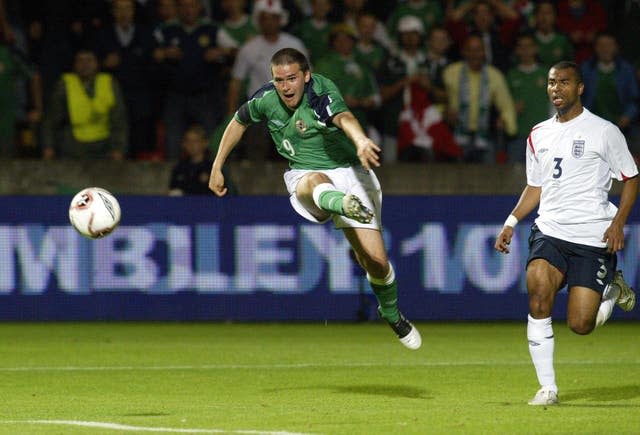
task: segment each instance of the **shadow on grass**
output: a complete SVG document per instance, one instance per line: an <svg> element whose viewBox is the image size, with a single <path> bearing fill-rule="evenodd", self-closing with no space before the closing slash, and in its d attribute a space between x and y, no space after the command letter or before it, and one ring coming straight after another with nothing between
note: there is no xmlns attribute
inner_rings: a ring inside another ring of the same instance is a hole
<svg viewBox="0 0 640 435"><path fill-rule="evenodd" d="M399 385L345 385L343 386L335 386L331 388L339 393L356 394L364 394L416 399L432 399L433 397L427 395L427 390L413 386Z"/></svg>
<svg viewBox="0 0 640 435"><path fill-rule="evenodd" d="M339 393L356 394L372 394L377 396L402 397L409 399L433 399L432 396L427 395L427 391L423 388L414 387L407 385L341 385L332 388Z"/></svg>
<svg viewBox="0 0 640 435"><path fill-rule="evenodd" d="M319 386L298 387L293 389L298 390L302 389L309 390L330 390L337 393L346 394L362 394L384 396L395 398L401 398L420 399L425 400L434 398L428 395L425 389L412 386L400 385L339 385L335 386L321 385ZM277 392L285 390L292 390L292 388L265 389L264 392Z"/></svg>
<svg viewBox="0 0 640 435"><path fill-rule="evenodd" d="M563 403L580 400L585 400L591 402L605 402L631 400L640 397L640 385L626 385L628 386L607 387L591 388L576 390L571 390L565 394L560 394L561 403ZM640 407L640 404L620 404L624 406ZM621 406L619 405L608 405L604 404L599 406Z"/></svg>

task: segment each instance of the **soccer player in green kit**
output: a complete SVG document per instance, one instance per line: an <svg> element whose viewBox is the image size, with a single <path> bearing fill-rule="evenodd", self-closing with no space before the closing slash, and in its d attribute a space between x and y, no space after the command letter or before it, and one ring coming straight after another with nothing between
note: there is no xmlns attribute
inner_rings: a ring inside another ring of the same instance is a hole
<svg viewBox="0 0 640 435"><path fill-rule="evenodd" d="M367 273L367 278L379 303L378 311L391 327L403 345L410 349L418 349L421 345L421 337L418 331L398 310L398 293L394 270L388 259L381 232L381 209L382 195L379 182L371 168L379 166L379 146L366 136L361 126L346 105L338 89L332 81L318 74L312 74L306 57L296 49L284 48L275 53L271 60L272 81L257 91L250 100L240 107L225 129L211 172L209 187L217 196L224 196L227 191L222 170L224 163L250 123L267 120L269 130L278 152L289 161L290 169L283 174L292 206L301 216L313 222L324 223L332 219L336 228L342 229L354 252L359 263Z"/></svg>

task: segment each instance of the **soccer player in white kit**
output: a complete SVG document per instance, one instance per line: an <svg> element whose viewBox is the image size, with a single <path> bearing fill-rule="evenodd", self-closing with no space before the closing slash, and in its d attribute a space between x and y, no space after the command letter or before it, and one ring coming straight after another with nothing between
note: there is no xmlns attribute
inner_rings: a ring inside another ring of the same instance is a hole
<svg viewBox="0 0 640 435"><path fill-rule="evenodd" d="M555 116L534 126L527 140L526 163L527 184L496 240L494 249L507 254L515 225L538 206L538 215L531 230L526 276L529 299L527 334L530 354L541 386L529 405L552 405L558 403L558 391L553 363L554 339L551 316L555 294L567 284L569 292L566 323L577 334L588 334L608 319L616 303L625 311L631 310L635 303L635 294L616 269L616 252L624 248L623 229L637 196L638 186L638 170L622 134L615 125L593 114L583 107L580 98L584 88L579 68L575 63L563 61L551 67L548 74L547 93L557 112ZM624 183L618 208L607 199L613 177Z"/></svg>

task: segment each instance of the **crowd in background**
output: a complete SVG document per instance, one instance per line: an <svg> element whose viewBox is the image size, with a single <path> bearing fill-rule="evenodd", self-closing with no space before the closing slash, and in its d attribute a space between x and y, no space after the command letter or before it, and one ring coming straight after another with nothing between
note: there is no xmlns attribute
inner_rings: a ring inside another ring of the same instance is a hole
<svg viewBox="0 0 640 435"><path fill-rule="evenodd" d="M243 101L270 79L269 59L276 50L286 46L300 48L310 59L313 71L335 80L347 103L371 136L383 146L383 161L508 162L524 162L526 138L532 126L553 114L546 93L547 68L559 60L573 60L581 65L585 86L583 101L586 108L618 125L625 134L633 154L639 156L638 83L640 76L640 45L634 39L640 26L640 1L556 0L403 0L0 0L0 151L3 158L99 158L153 160L189 159L188 133L204 133L214 149L222 127ZM247 132L235 158L260 160L276 158L265 127L257 123ZM210 157L198 155L195 167Z"/></svg>

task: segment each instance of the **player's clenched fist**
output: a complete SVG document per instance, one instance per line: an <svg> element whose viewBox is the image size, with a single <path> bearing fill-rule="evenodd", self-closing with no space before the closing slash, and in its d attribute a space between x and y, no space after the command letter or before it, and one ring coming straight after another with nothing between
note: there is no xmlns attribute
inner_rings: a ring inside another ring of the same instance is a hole
<svg viewBox="0 0 640 435"><path fill-rule="evenodd" d="M496 239L494 247L497 251L507 254L510 252L509 247L513 234L513 228L509 226L504 226L499 234Z"/></svg>

